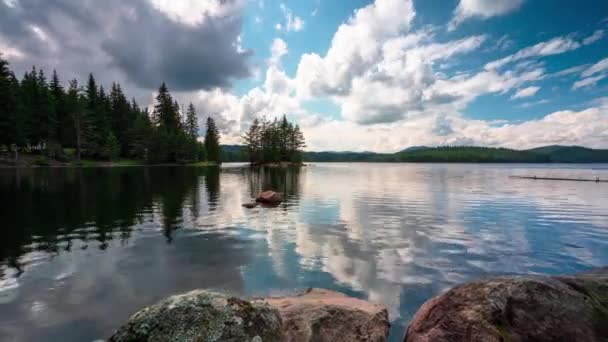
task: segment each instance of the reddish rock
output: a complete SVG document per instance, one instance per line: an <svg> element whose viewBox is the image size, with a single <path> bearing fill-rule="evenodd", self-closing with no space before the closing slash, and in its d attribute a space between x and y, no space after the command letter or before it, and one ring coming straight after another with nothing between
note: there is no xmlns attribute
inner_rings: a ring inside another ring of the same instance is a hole
<svg viewBox="0 0 608 342"><path fill-rule="evenodd" d="M272 205L274 205L278 204L282 202L282 198L280 194L276 192L268 190L261 193L260 193L256 199L256 202Z"/></svg>
<svg viewBox="0 0 608 342"><path fill-rule="evenodd" d="M537 341L608 341L608 267L596 271L584 273L574 276L552 277L505 277L478 281L456 287L445 293L426 302L416 314L406 333L405 342L448 341Z"/></svg>
<svg viewBox="0 0 608 342"><path fill-rule="evenodd" d="M379 342L386 341L390 325L387 310L385 306L350 297L340 293L321 289L312 289L299 296L293 297L266 299L267 303L274 308L278 309L283 322L283 327L287 342L357 342L362 341Z"/></svg>

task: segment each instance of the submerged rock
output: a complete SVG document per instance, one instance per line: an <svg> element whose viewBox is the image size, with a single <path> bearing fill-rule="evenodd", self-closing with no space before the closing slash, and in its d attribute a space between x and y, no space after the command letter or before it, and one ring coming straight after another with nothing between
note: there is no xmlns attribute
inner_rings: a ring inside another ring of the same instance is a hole
<svg viewBox="0 0 608 342"><path fill-rule="evenodd" d="M254 202L250 202L252 203L246 203L242 205L244 207L250 209L257 207L258 203Z"/></svg>
<svg viewBox="0 0 608 342"><path fill-rule="evenodd" d="M240 299L202 290L197 290L184 294L170 297L156 304L141 310L133 315L126 324L117 330L109 340L111 342L140 342L145 341L154 342L158 341L203 342L229 341L240 342L274 342L283 341L281 320L278 311L262 301L247 301Z"/></svg>
<svg viewBox="0 0 608 342"><path fill-rule="evenodd" d="M503 277L478 281L456 287L445 293L426 302L416 314L406 333L405 342L433 341L608 341L608 267L594 271L571 276L543 277Z"/></svg>
<svg viewBox="0 0 608 342"><path fill-rule="evenodd" d="M272 191L268 190L259 194L257 198L256 197L256 202L272 205L274 205L278 204L282 202L282 198L280 194L279 193Z"/></svg>
<svg viewBox="0 0 608 342"><path fill-rule="evenodd" d="M350 342L367 341L380 342L386 340L390 326L387 310L385 306L350 297L340 293L321 289L312 289L301 295L295 297L275 298L267 299L268 303L280 311L287 342Z"/></svg>

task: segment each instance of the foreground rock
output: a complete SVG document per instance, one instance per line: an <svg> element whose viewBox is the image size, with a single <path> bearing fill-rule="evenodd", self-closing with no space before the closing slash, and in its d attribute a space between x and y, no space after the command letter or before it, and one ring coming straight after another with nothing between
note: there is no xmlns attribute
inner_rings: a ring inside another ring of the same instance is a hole
<svg viewBox="0 0 608 342"><path fill-rule="evenodd" d="M170 341L197 342L233 341L254 342L274 342L283 341L281 320L278 311L262 301L245 301L240 299L202 290L196 290L185 294L174 296L164 300L154 305L143 309L132 316L127 323L116 331L109 341L114 342Z"/></svg>
<svg viewBox="0 0 608 342"><path fill-rule="evenodd" d="M459 286L425 303L416 314L406 333L405 341L411 342L428 341L608 341L608 267L597 270L572 276L550 277L506 277L479 281Z"/></svg>
<svg viewBox="0 0 608 342"><path fill-rule="evenodd" d="M371 303L328 290L312 289L300 296L295 297L277 298L267 299L268 303L279 310L282 318L285 334L285 341L292 342L346 342L369 341L380 342L386 340L390 326L386 306Z"/></svg>
<svg viewBox="0 0 608 342"><path fill-rule="evenodd" d="M281 203L282 202L282 198L280 194L276 192L268 190L261 193L260 193L256 199L256 203L257 202L270 205L277 205Z"/></svg>

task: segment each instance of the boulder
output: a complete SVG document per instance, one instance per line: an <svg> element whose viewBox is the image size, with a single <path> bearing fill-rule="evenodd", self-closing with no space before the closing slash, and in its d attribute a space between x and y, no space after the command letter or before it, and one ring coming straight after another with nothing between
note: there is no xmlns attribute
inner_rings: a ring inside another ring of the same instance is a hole
<svg viewBox="0 0 608 342"><path fill-rule="evenodd" d="M282 198L280 194L276 192L268 190L259 194L257 198L256 197L256 202L263 203L263 204L276 205L282 202Z"/></svg>
<svg viewBox="0 0 608 342"><path fill-rule="evenodd" d="M502 277L478 281L456 287L443 294L428 301L420 308L407 330L405 338L405 342L451 341L608 341L608 268L571 276L544 277L540 276L512 277Z"/></svg>
<svg viewBox="0 0 608 342"><path fill-rule="evenodd" d="M350 297L343 294L327 290L317 289L312 289L299 296L267 299L267 303L279 310L283 322L285 341L290 342L349 342L370 341L377 342L386 341L390 325L387 310L385 306Z"/></svg>
<svg viewBox="0 0 608 342"><path fill-rule="evenodd" d="M156 304L141 310L133 315L126 324L119 328L108 341L114 342L157 341L209 342L213 341L274 342L283 341L281 320L278 311L262 301L248 301L202 290L196 290L185 294L170 297Z"/></svg>

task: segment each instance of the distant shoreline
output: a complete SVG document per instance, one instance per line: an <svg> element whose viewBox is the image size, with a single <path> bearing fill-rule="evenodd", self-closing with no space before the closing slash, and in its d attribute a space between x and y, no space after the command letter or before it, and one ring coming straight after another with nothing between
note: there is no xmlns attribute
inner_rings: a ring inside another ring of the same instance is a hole
<svg viewBox="0 0 608 342"><path fill-rule="evenodd" d="M562 146L554 145L525 150L517 150L505 148L496 148L473 146L447 146L431 147L423 146L411 147L395 153L357 152L341 151L302 152L302 161L306 163L315 162L380 162L445 163L533 163L538 164L551 163L608 163L608 149L594 149L577 146ZM249 162L246 147L241 145L223 145L223 162Z"/></svg>

